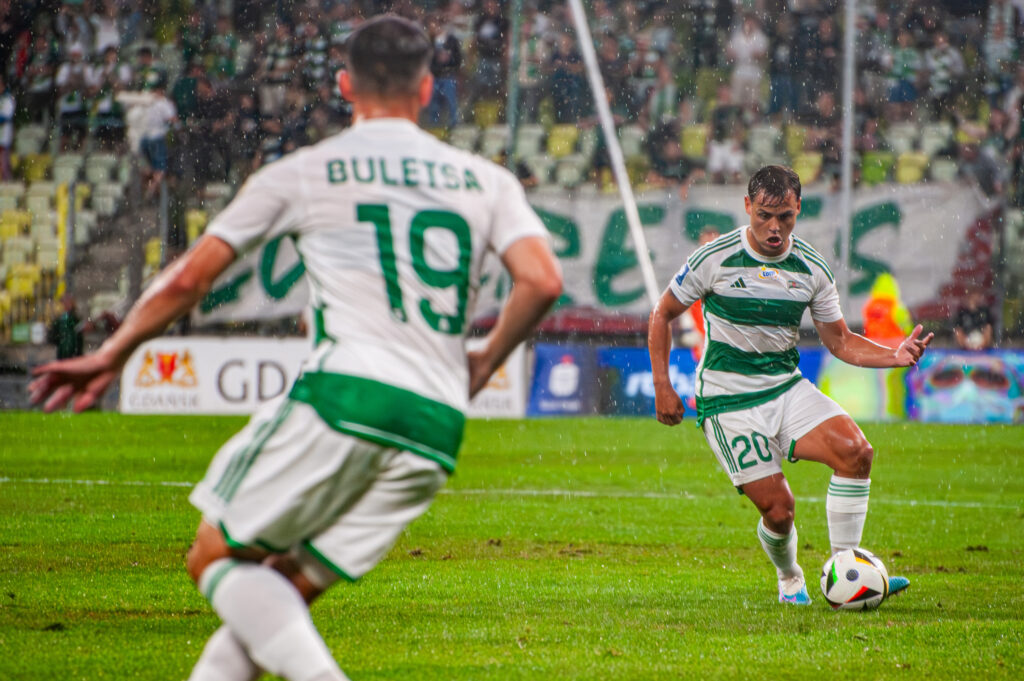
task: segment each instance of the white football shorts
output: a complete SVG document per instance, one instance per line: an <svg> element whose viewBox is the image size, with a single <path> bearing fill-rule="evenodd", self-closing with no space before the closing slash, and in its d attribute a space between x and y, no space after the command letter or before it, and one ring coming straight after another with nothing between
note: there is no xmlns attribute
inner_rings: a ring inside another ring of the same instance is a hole
<svg viewBox="0 0 1024 681"><path fill-rule="evenodd" d="M727 412L707 417L703 424L703 432L718 461L736 487L781 472L783 458L793 462L792 454L797 440L828 419L847 414L837 403L820 391L807 379L802 379L775 400L747 409Z"/></svg>
<svg viewBox="0 0 1024 681"><path fill-rule="evenodd" d="M209 524L220 528L229 546L259 548L272 552L289 552L296 558L304 574L318 587L325 588L339 578L355 581L376 565L387 553L407 525L424 513L449 476L439 464L422 456L369 442L331 429L309 405L284 398L263 406L244 428L219 449L204 477L189 496Z"/></svg>

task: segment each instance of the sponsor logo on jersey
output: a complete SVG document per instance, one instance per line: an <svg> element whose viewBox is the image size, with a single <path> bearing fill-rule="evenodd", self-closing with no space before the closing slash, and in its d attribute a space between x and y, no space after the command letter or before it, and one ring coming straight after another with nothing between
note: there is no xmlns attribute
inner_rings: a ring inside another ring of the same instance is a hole
<svg viewBox="0 0 1024 681"><path fill-rule="evenodd" d="M781 276L779 270L762 265L758 273L758 277L763 280L780 280Z"/></svg>
<svg viewBox="0 0 1024 681"><path fill-rule="evenodd" d="M191 353L186 350L181 353L175 352L169 353L146 351L143 357L142 365L135 377L135 385L141 387L174 386L184 388L191 388L196 387L198 383Z"/></svg>

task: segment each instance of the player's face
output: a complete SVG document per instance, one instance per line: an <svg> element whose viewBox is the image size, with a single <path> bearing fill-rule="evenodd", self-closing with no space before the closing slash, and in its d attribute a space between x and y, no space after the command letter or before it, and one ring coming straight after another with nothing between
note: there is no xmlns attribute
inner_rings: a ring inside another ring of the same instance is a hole
<svg viewBox="0 0 1024 681"><path fill-rule="evenodd" d="M796 220L801 208L801 201L790 190L781 201L769 200L766 204L763 192L757 195L752 202L749 196L745 198L745 209L750 218L750 229L751 247L759 254L771 257L783 254L787 249Z"/></svg>

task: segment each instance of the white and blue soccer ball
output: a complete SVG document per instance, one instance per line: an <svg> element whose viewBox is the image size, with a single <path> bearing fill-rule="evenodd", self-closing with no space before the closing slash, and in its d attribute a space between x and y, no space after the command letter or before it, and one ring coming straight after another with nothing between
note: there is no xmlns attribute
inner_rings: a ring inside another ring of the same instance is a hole
<svg viewBox="0 0 1024 681"><path fill-rule="evenodd" d="M861 548L842 550L829 558L823 566L821 576L821 590L827 602L835 609L858 610L867 610L877 608L889 593L889 578L886 568L880 559L869 551Z"/></svg>

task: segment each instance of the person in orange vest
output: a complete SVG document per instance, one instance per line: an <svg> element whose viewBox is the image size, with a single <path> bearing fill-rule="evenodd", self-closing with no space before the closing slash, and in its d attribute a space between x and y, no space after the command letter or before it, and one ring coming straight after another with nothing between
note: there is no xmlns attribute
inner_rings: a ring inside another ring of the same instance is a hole
<svg viewBox="0 0 1024 681"><path fill-rule="evenodd" d="M881 273L875 279L869 297L863 309L864 335L870 339L881 344L895 346L902 342L913 326L909 311L900 299L899 285L890 273Z"/></svg>

